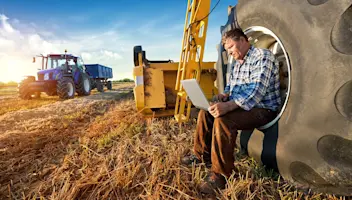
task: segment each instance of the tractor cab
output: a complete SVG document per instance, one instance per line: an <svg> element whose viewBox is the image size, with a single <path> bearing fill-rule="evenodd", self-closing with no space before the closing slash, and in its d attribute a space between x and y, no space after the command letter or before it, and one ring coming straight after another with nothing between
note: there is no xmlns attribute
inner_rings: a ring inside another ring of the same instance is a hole
<svg viewBox="0 0 352 200"><path fill-rule="evenodd" d="M86 71L83 62L81 58L73 55L71 54L49 54L46 56L42 56L44 55L37 56L42 58L42 65L41 70L38 71L38 80L57 80L62 77L60 76L67 75L73 75L78 72L78 71L83 73ZM32 61L35 62L35 56Z"/></svg>
<svg viewBox="0 0 352 200"><path fill-rule="evenodd" d="M69 68L71 69L78 68L82 70L85 70L83 60L79 57L75 56L71 54L49 54L46 56L42 56L44 55L37 56L42 58L42 66L41 70L54 69L62 69ZM33 63L36 62L36 59L37 58L33 57Z"/></svg>
<svg viewBox="0 0 352 200"><path fill-rule="evenodd" d="M43 65L44 69L52 69L56 68L65 69L66 67L70 69L79 68L83 71L84 67L82 59L79 57L74 56L70 54L65 54L67 55L61 54L49 54L48 56L43 59Z"/></svg>

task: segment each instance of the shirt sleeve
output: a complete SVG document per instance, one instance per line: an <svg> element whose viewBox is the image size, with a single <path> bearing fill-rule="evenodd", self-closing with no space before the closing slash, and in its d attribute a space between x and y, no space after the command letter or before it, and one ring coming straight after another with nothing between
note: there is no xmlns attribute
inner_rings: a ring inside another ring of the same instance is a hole
<svg viewBox="0 0 352 200"><path fill-rule="evenodd" d="M224 90L224 94L229 94L230 92L230 85L228 82Z"/></svg>
<svg viewBox="0 0 352 200"><path fill-rule="evenodd" d="M270 57L264 57L260 57L256 62L254 60L254 64L251 68L249 80L249 83L240 86L240 91L235 95L234 95L232 100L236 102L237 105L245 110L250 110L261 101L266 93L270 83L270 78L274 67L274 63Z"/></svg>
<svg viewBox="0 0 352 200"><path fill-rule="evenodd" d="M230 88L231 82L230 80L232 79L233 73L235 62L234 62L232 57L230 57L229 62L230 63L226 66L231 67L230 73L229 75L229 79L227 83L225 88L224 89L224 94L229 94L230 92Z"/></svg>

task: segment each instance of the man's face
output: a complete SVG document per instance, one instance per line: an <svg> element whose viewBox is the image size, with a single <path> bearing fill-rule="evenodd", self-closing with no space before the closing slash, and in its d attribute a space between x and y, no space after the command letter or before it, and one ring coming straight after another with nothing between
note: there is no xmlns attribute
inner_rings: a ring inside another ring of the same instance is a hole
<svg viewBox="0 0 352 200"><path fill-rule="evenodd" d="M243 52L244 46L244 40L242 37L240 40L236 41L232 39L228 38L226 41L224 46L225 48L228 52L235 60L239 60L244 58L244 50Z"/></svg>

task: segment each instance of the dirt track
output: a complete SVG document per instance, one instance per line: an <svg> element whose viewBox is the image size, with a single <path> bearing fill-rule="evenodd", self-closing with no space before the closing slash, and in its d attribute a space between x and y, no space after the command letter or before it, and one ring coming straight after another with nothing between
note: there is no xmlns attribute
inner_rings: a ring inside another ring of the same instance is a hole
<svg viewBox="0 0 352 200"><path fill-rule="evenodd" d="M48 173L55 168L55 165L61 162L67 152L77 143L79 138L85 131L91 122L102 115L121 99L132 96L132 87L124 87L111 91L107 91L103 93L93 94L90 96L72 99L73 100L60 101L33 109L13 111L0 116L0 199L19 197L22 192L28 193L31 188L22 188L21 185L26 184L34 185Z"/></svg>

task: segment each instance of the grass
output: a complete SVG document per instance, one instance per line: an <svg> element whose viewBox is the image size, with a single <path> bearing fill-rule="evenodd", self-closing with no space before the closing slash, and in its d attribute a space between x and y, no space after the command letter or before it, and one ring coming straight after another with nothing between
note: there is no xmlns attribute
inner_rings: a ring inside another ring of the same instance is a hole
<svg viewBox="0 0 352 200"><path fill-rule="evenodd" d="M32 120L24 121L15 128L9 127L6 134L0 135L0 167L0 199L21 199L29 193L48 175L57 169L64 162L66 153L73 152L79 145L79 139L85 132L90 122L94 120L97 116L102 115L109 107L113 102L109 101L92 101L92 102L81 105L74 111L68 110L56 110L56 114L45 119L42 123L38 124L38 120ZM40 122L40 115L38 117Z"/></svg>
<svg viewBox="0 0 352 200"><path fill-rule="evenodd" d="M42 92L41 98L37 99L25 100L19 98L18 96L18 92L17 87L16 87L10 86L12 87L1 87L0 90L0 105L1 103L0 111L0 115L2 115L6 113L14 111L31 109L43 106L44 105L50 104L58 101L58 97L56 96L50 97L52 96L48 96L43 93Z"/></svg>
<svg viewBox="0 0 352 200"><path fill-rule="evenodd" d="M180 127L173 118L169 118L146 120L136 111L132 95L128 95L125 99L106 101L89 100L81 105L59 107L65 103L55 105L55 110L48 110L56 114L41 121L29 120L20 122L6 129L5 125L0 125L0 130L5 133L0 135L0 199L175 199L288 199L312 199L316 200L327 199L336 200L345 198L297 190L273 171L269 171L257 163L254 159L246 157L236 152L235 173L228 180L227 188L218 192L216 196L204 196L199 193L198 186L208 170L203 166L187 168L180 165L179 158L191 150L193 142L193 135L196 121L194 120ZM59 101L57 97L47 97L26 101L13 97L17 92L15 88L6 89L0 88L0 100L0 116L11 111L31 109ZM132 87L133 83L118 83L113 85L114 90ZM7 122L6 126L10 126L11 122Z"/></svg>
<svg viewBox="0 0 352 200"><path fill-rule="evenodd" d="M31 109L39 107L56 102L59 100L58 97L52 97L41 95L45 97L43 97L39 99L25 100L23 100L19 98L14 98L0 99L0 104L2 105L0 108L0 115L2 115L6 113L14 111Z"/></svg>
<svg viewBox="0 0 352 200"><path fill-rule="evenodd" d="M179 158L190 150L193 143L193 137L195 123L194 119L180 128L173 118L146 120L136 111L133 99L131 96L124 100L93 104L86 109L82 109L51 121L52 127L49 129L44 127L21 141L19 146L2 153L0 165L0 199L140 199L288 199L344 199L326 195L300 192L283 180L279 175L264 169L252 159L237 154L235 173L228 180L227 188L220 192L215 196L202 196L197 189L207 170L204 166L187 168L180 165ZM10 146L21 140L19 138L6 138ZM64 129L62 123L68 124ZM6 169L7 173L2 172ZM5 142L2 138L1 142Z"/></svg>
<svg viewBox="0 0 352 200"><path fill-rule="evenodd" d="M16 86L12 86L10 87L0 87L0 97L10 95L16 95L18 91L17 92L17 88Z"/></svg>
<svg viewBox="0 0 352 200"><path fill-rule="evenodd" d="M1 87L0 90L0 105L1 103L0 111L0 115L2 115L6 113L21 110L26 110L35 108L54 103L55 102L59 101L59 100L58 96L48 96L44 93L41 93L41 98L37 99L25 100L19 98L18 95L17 87ZM114 83L113 86L113 90L120 90L127 89L133 87L134 83ZM92 90L91 94L93 95L99 93L96 89ZM76 96L75 98L82 98L77 96ZM106 88L105 91L107 91Z"/></svg>
<svg viewBox="0 0 352 200"><path fill-rule="evenodd" d="M114 91L119 90L124 91L122 90L130 91L132 87L136 84L133 82L113 82L112 85L113 88L111 89ZM91 91L92 94L98 94L101 92L98 92L96 88ZM105 92L109 91L105 86L104 88L104 92Z"/></svg>

